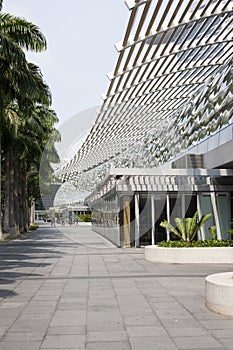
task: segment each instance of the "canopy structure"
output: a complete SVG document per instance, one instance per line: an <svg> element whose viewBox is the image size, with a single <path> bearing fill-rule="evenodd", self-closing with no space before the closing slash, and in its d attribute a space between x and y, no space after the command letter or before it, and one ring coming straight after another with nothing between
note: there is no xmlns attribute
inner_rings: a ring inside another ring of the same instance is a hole
<svg viewBox="0 0 233 350"><path fill-rule="evenodd" d="M71 181L80 189L93 190L98 182L103 178L110 167L154 167L165 162L191 145L212 133L231 120L232 114L232 0L127 0L125 2L130 12L129 20L123 40L116 45L119 55L114 71L108 75L110 82L107 92L103 96L103 103L99 111L95 122L86 139L72 160L56 172L63 181Z"/></svg>

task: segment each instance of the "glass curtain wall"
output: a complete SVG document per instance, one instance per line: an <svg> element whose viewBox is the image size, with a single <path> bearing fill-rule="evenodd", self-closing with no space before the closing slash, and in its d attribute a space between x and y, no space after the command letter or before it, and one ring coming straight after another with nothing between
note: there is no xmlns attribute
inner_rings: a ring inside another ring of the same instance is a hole
<svg viewBox="0 0 233 350"><path fill-rule="evenodd" d="M151 209L151 195L148 193L139 194L139 219L140 227L139 236L140 234L139 240L139 244L142 245L149 245L151 244L152 236L152 230Z"/></svg>
<svg viewBox="0 0 233 350"><path fill-rule="evenodd" d="M167 220L167 197L166 193L157 194L157 192L154 196L154 212L155 210L154 219L155 223L154 226L155 240L155 244L156 244L161 241L166 240L166 233L164 229L160 225L161 221L166 220Z"/></svg>
<svg viewBox="0 0 233 350"><path fill-rule="evenodd" d="M213 207L212 208L211 194L209 193L199 193L198 196L200 208L200 215L204 215L209 213L213 214L212 215L204 224L201 230L202 232L202 238L205 239L211 239L212 237L210 233L210 228L211 226L215 226L215 221Z"/></svg>
<svg viewBox="0 0 233 350"><path fill-rule="evenodd" d="M231 239L231 234L226 230L229 230L231 227L230 207L230 198L228 194L226 193L220 193L216 194L217 207L219 220L220 228L223 240L227 240Z"/></svg>

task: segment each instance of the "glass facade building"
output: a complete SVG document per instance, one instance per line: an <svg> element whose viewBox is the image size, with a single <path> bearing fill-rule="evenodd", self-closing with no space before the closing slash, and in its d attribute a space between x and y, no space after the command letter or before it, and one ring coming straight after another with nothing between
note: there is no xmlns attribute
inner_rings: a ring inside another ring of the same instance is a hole
<svg viewBox="0 0 233 350"><path fill-rule="evenodd" d="M96 121L83 144L76 153L75 157L56 173L64 181L72 181L78 190L88 190L93 193L85 200L93 209L93 227L119 246L136 246L154 243L171 237L162 229L159 224L164 217L173 222L174 217L182 217L193 214L196 209L201 213L212 212L212 224L216 226L218 238L226 239L229 237L227 232L232 218L232 180L233 158L231 150L233 145L232 132L232 17L233 13L231 1L225 0L204 0L200 1L174 0L127 0L125 2L130 12L128 24L122 41L116 45L119 55L114 71L108 75L110 82L107 92L103 96L103 103L97 115ZM200 234L202 238L210 236L206 225Z"/></svg>

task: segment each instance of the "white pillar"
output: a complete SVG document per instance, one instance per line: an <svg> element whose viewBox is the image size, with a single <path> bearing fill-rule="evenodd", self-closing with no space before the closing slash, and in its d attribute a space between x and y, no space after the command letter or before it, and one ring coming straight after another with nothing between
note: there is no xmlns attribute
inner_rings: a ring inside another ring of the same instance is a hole
<svg viewBox="0 0 233 350"><path fill-rule="evenodd" d="M199 219L202 217L202 213L200 201L200 195L202 194L197 193L197 208ZM200 231L198 231L197 236L198 240L205 240L205 233L203 225L200 229Z"/></svg>
<svg viewBox="0 0 233 350"><path fill-rule="evenodd" d="M155 197L153 193L151 196L151 221L152 229L151 227L152 241L152 245L155 245Z"/></svg>
<svg viewBox="0 0 233 350"><path fill-rule="evenodd" d="M30 223L34 224L35 220L35 201L36 200L32 199L31 204L31 208L30 219Z"/></svg>
<svg viewBox="0 0 233 350"><path fill-rule="evenodd" d="M183 192L181 195L181 208L182 218L185 218L186 213L185 202L185 195Z"/></svg>
<svg viewBox="0 0 233 350"><path fill-rule="evenodd" d="M135 193L135 247L139 247L140 228L139 210L139 193Z"/></svg>
<svg viewBox="0 0 233 350"><path fill-rule="evenodd" d="M213 211L216 227L217 237L218 240L222 240L221 229L219 220L217 207L216 194L215 192L211 192L211 199Z"/></svg>
<svg viewBox="0 0 233 350"><path fill-rule="evenodd" d="M167 220L169 224L170 222L170 206L169 197L169 193L167 193L166 198L167 215ZM167 240L170 240L170 234L169 229L166 229L167 236Z"/></svg>

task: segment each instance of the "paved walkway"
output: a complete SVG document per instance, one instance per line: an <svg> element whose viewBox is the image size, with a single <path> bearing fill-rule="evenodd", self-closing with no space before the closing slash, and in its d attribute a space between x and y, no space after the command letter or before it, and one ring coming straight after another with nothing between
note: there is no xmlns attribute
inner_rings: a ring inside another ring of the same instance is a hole
<svg viewBox="0 0 233 350"><path fill-rule="evenodd" d="M144 261L144 249L118 249L86 227L67 226L56 228L42 224L39 230L22 239L0 244L0 350L36 350L41 349L84 350L131 350L222 349L233 349L233 318L218 315L207 310L204 304L204 277L209 274L225 271L233 271L233 265L204 265L200 266L160 264L156 264Z"/></svg>

